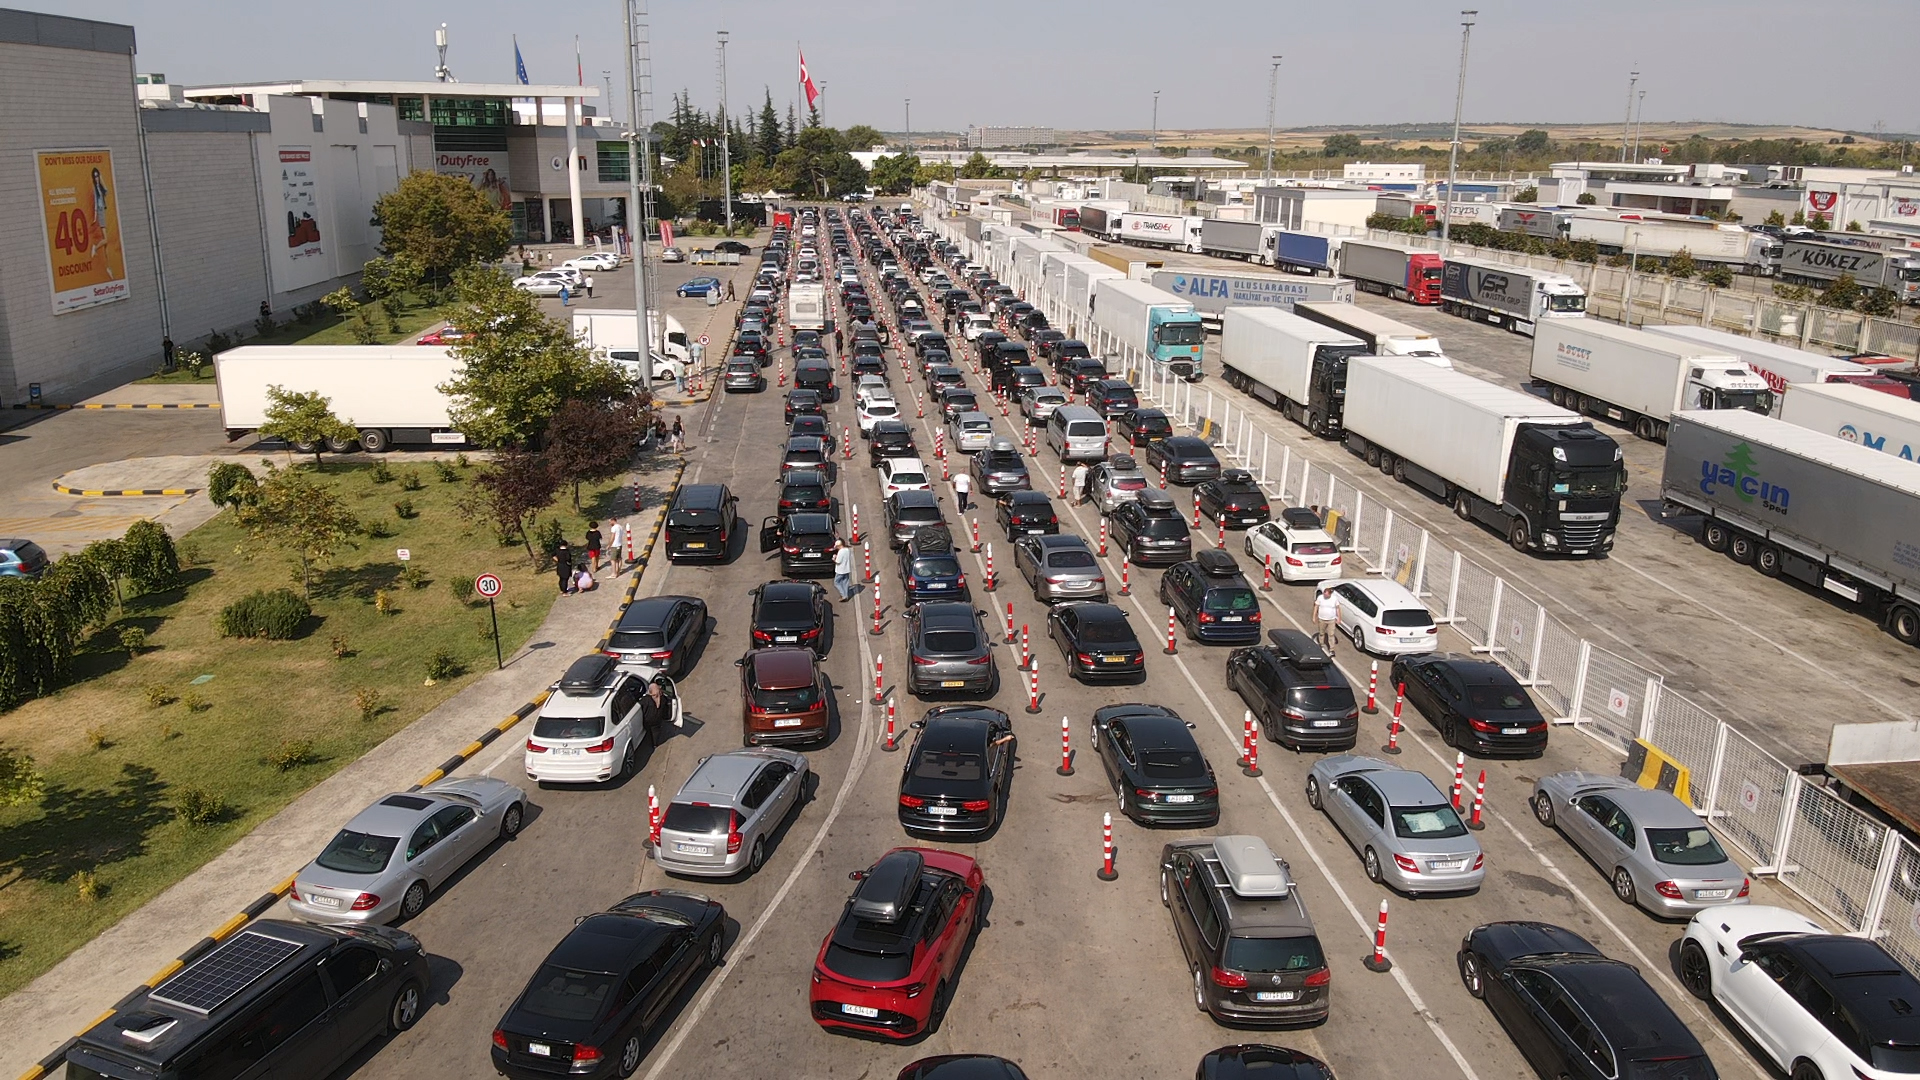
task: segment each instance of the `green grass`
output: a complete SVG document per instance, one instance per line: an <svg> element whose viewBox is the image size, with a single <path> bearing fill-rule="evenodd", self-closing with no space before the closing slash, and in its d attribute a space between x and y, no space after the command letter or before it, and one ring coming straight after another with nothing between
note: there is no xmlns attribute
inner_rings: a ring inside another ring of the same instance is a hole
<svg viewBox="0 0 1920 1080"><path fill-rule="evenodd" d="M551 572L535 572L521 546L502 547L488 526L468 524L453 508L474 473L464 468L456 482L441 482L430 463L392 463L393 481L376 484L367 465L330 464L325 471L365 522L381 521L393 536L361 538L318 577L314 590L314 616L298 639L278 642L222 639L213 628L215 612L247 592L298 584L287 556L247 550L229 511L206 523L179 543L200 561L186 568L182 590L129 601L119 624L147 630L147 650L130 657L111 629L98 633L78 661L74 685L0 715L0 742L33 755L45 779L45 794L34 806L0 810L0 996L15 991L83 943L211 858L309 788L462 689L494 658L485 605L460 602L448 582L493 570L506 586L497 607L502 645L509 655L538 628L557 595ZM195 787L225 799L231 810L217 823L195 828L174 817L186 790ZM583 490L584 513L554 508L570 537L583 533L585 515L609 516L614 486ZM467 673L426 686L425 659L442 648L465 664ZM421 589L407 586L394 551L405 546L427 580ZM312 745L311 760L282 770L288 745L304 740ZM381 707L364 720L355 695L377 692ZM94 874L99 894L83 900L77 875ZM391 504L411 498L419 516L401 521ZM388 592L396 610L385 616L375 610L376 589ZM403 491L405 477L417 470L422 489ZM350 655L336 658L334 640L340 639ZM207 912L209 927L230 913ZM474 729L499 718L475 717Z"/></svg>
<svg viewBox="0 0 1920 1080"><path fill-rule="evenodd" d="M236 340L235 345L256 345L263 344L350 345L359 344L353 333L356 316L324 313L305 323L290 317L279 323L272 334L251 336ZM437 299L429 293L403 293L398 320L401 332L391 333L381 305L370 305L370 316L378 344L392 344L415 335L444 320L453 307L450 291L443 291ZM198 380L185 368L144 377L134 382L144 385L177 384L213 384L213 369L209 363Z"/></svg>

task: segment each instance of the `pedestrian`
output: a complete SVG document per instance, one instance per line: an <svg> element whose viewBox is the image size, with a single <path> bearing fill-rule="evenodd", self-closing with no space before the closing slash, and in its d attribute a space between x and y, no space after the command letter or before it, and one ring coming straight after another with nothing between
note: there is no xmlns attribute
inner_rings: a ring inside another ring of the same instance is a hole
<svg viewBox="0 0 1920 1080"><path fill-rule="evenodd" d="M672 447L675 454L684 451L684 431L681 418L676 414L671 430Z"/></svg>
<svg viewBox="0 0 1920 1080"><path fill-rule="evenodd" d="M853 576L854 560L852 549L848 542L842 540L836 542L834 569L834 583L843 603L850 600L854 592Z"/></svg>
<svg viewBox="0 0 1920 1080"><path fill-rule="evenodd" d="M590 521L586 533L585 540L589 565L594 569L599 569L602 550L602 535L598 528L596 521Z"/></svg>
<svg viewBox="0 0 1920 1080"><path fill-rule="evenodd" d="M583 281L583 285L586 297L590 299L593 297L595 284L593 276L590 274L584 276Z"/></svg>
<svg viewBox="0 0 1920 1080"><path fill-rule="evenodd" d="M272 313L272 309L268 300L263 299L260 303L259 308L259 314L261 319L266 320L271 319Z"/></svg>
<svg viewBox="0 0 1920 1080"><path fill-rule="evenodd" d="M963 471L955 476L953 481L956 494L957 508L962 514L970 509L971 476L969 472Z"/></svg>
<svg viewBox="0 0 1920 1080"><path fill-rule="evenodd" d="M736 300L736 294L735 283L730 277L726 284L726 300L731 302Z"/></svg>
<svg viewBox="0 0 1920 1080"><path fill-rule="evenodd" d="M610 550L609 562L615 569L617 574L622 568L622 563L625 539L627 528L620 520L615 519L611 525L610 536L612 546Z"/></svg>
<svg viewBox="0 0 1920 1080"><path fill-rule="evenodd" d="M164 370L171 371L175 366L176 347L170 336L164 336L162 342Z"/></svg>
<svg viewBox="0 0 1920 1080"><path fill-rule="evenodd" d="M562 284L558 294L564 307L570 306L570 290L567 285Z"/></svg>
<svg viewBox="0 0 1920 1080"><path fill-rule="evenodd" d="M835 351L837 355L844 351L843 334L842 329L837 323L834 328L834 333Z"/></svg>
<svg viewBox="0 0 1920 1080"><path fill-rule="evenodd" d="M669 714L669 704L665 698L663 686L658 679L650 680L647 693L640 701L640 730L648 736L649 741L657 745L664 737L664 723Z"/></svg>
<svg viewBox="0 0 1920 1080"><path fill-rule="evenodd" d="M571 591L573 562L571 549L568 543L563 539L554 550L555 568L560 590L564 594Z"/></svg>
<svg viewBox="0 0 1920 1080"><path fill-rule="evenodd" d="M1326 587L1314 600L1314 615L1317 627L1316 639L1330 656L1334 653L1338 626L1339 606L1331 587Z"/></svg>
<svg viewBox="0 0 1920 1080"><path fill-rule="evenodd" d="M592 591L595 587L596 583L589 569L585 563L578 568L574 581L574 592L585 592Z"/></svg>
<svg viewBox="0 0 1920 1080"><path fill-rule="evenodd" d="M1088 467L1082 463L1076 466L1072 474L1073 497L1076 505L1084 502L1086 481L1088 476Z"/></svg>

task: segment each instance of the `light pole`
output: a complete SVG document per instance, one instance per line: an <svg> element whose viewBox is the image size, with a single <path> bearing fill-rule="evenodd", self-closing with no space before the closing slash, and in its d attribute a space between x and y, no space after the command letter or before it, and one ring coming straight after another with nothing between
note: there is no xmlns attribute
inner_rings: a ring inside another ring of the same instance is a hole
<svg viewBox="0 0 1920 1080"><path fill-rule="evenodd" d="M911 97L905 99L905 146L908 153L912 152L913 146L912 142L911 113Z"/></svg>
<svg viewBox="0 0 1920 1080"><path fill-rule="evenodd" d="M653 381L652 340L649 313L646 250L647 220L650 215L652 175L646 104L650 89L650 63L648 52L645 0L624 0L629 84L629 130L624 133L628 142L629 182L627 225L633 257L637 352L643 376L641 386L650 387Z"/></svg>
<svg viewBox="0 0 1920 1080"><path fill-rule="evenodd" d="M717 32L718 39L720 116L722 151L722 169L724 176L724 218L727 234L731 237L734 225L731 192L730 150L731 138L730 118L727 105L726 49L730 32L722 30Z"/></svg>
<svg viewBox="0 0 1920 1080"><path fill-rule="evenodd" d="M1153 94L1152 120L1150 134L1150 155L1157 156L1157 115L1158 103L1161 91L1156 89Z"/></svg>
<svg viewBox="0 0 1920 1080"><path fill-rule="evenodd" d="M1633 108L1635 99L1635 90L1639 74L1637 67L1630 71L1629 87L1626 102L1626 114L1623 124L1623 134L1620 152L1620 161L1625 162L1628 157Z"/></svg>
<svg viewBox="0 0 1920 1080"><path fill-rule="evenodd" d="M611 82L611 70L604 68L602 72L609 112L609 119L615 119L612 114L613 103L614 101Z"/></svg>
<svg viewBox="0 0 1920 1080"><path fill-rule="evenodd" d="M1631 328L1637 264L1637 253L1640 236L1639 230L1632 230L1631 235L1627 280L1623 304L1622 325Z"/></svg>
<svg viewBox="0 0 1920 1080"><path fill-rule="evenodd" d="M1644 112L1644 99L1647 91L1642 90L1637 93L1636 108L1633 133L1632 160L1636 163L1640 161L1640 146Z"/></svg>
<svg viewBox="0 0 1920 1080"><path fill-rule="evenodd" d="M1277 96L1277 79L1282 59L1279 54L1271 57L1267 135L1267 142L1263 178L1271 179L1273 171L1273 160L1275 148L1275 123Z"/></svg>
<svg viewBox="0 0 1920 1080"><path fill-rule="evenodd" d="M1450 147L1447 194L1442 221L1441 256L1445 258L1450 248L1450 226L1457 185L1457 166L1461 143L1460 135L1471 30L1477 15L1477 9L1461 10L1463 32L1456 95L1456 105L1452 141Z"/></svg>

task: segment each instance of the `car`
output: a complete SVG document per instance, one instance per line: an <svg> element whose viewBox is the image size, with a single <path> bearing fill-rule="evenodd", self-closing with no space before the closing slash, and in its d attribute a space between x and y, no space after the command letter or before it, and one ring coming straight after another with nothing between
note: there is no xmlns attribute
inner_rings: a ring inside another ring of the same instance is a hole
<svg viewBox="0 0 1920 1080"><path fill-rule="evenodd" d="M771 347L768 337L761 330L743 329L736 334L733 349L736 355L752 355L764 366L771 364Z"/></svg>
<svg viewBox="0 0 1920 1080"><path fill-rule="evenodd" d="M669 561L711 560L724 562L729 558L733 533L737 525L737 499L724 484L684 484L679 487L668 510L664 531Z"/></svg>
<svg viewBox="0 0 1920 1080"><path fill-rule="evenodd" d="M817 348L811 351L818 355L807 356L808 349L796 346L794 352L796 359L792 376L796 394L804 390L816 393L823 403L838 400L838 393L833 381L834 370L831 364Z"/></svg>
<svg viewBox="0 0 1920 1080"><path fill-rule="evenodd" d="M1920 1020L1909 1005L1920 1000L1920 980L1873 938L1832 934L1795 911L1756 904L1745 908L1704 911L1692 916L1681 943L1678 967L1681 983L1699 999L1716 1003L1780 1071L1796 1079L1920 1076Z"/></svg>
<svg viewBox="0 0 1920 1080"><path fill-rule="evenodd" d="M979 411L979 397L970 387L960 387L945 387L939 390L939 406L944 420L950 424L963 413Z"/></svg>
<svg viewBox="0 0 1920 1080"><path fill-rule="evenodd" d="M1002 340L994 343L991 349L983 352L981 358L982 366L995 376L1000 376L1014 367L1031 367L1031 356L1026 346L1021 342L1009 340Z"/></svg>
<svg viewBox="0 0 1920 1080"><path fill-rule="evenodd" d="M788 439L810 436L821 439L824 447L830 453L838 448L838 441L831 424L823 414L811 413L801 413L795 415L789 423L787 435Z"/></svg>
<svg viewBox="0 0 1920 1080"><path fill-rule="evenodd" d="M1475 891L1485 877L1484 853L1448 799L1425 774L1362 755L1344 754L1321 759L1310 768L1304 791L1309 805L1325 814L1360 856L1368 879L1411 896Z"/></svg>
<svg viewBox="0 0 1920 1080"><path fill-rule="evenodd" d="M902 417L899 403L889 394L885 396L873 395L867 397L858 404L856 415L858 430L863 438L870 438L876 425L884 421L898 420Z"/></svg>
<svg viewBox="0 0 1920 1080"><path fill-rule="evenodd" d="M968 469L975 482L976 490L988 497L997 497L1008 492L1031 488L1031 476L1025 461L1012 441L1003 437L994 437L987 448L976 454L968 463Z"/></svg>
<svg viewBox="0 0 1920 1080"><path fill-rule="evenodd" d="M728 239L717 242L714 246L716 251L740 255L750 254L752 250L748 244L735 240Z"/></svg>
<svg viewBox="0 0 1920 1080"><path fill-rule="evenodd" d="M897 1040L907 1040L938 1029L954 995L961 963L982 922L985 876L975 860L959 852L905 847L889 850L867 870L855 872L856 887L817 955L809 991L810 1012L821 1028Z"/></svg>
<svg viewBox="0 0 1920 1080"><path fill-rule="evenodd" d="M603 652L628 666L648 666L674 679L684 678L698 649L709 632L708 606L702 598L689 595L663 594L637 598L625 606L609 632Z"/></svg>
<svg viewBox="0 0 1920 1080"><path fill-rule="evenodd" d="M1194 497L1202 514L1229 529L1248 529L1269 521L1271 514L1267 496L1249 471L1237 468L1226 469L1215 479L1203 481L1195 487Z"/></svg>
<svg viewBox="0 0 1920 1080"><path fill-rule="evenodd" d="M704 298L710 294L724 291L724 285L717 277L703 276L693 278L676 287L676 296L683 298L698 296Z"/></svg>
<svg viewBox="0 0 1920 1080"><path fill-rule="evenodd" d="M1170 608L1190 638L1201 643L1246 644L1260 641L1262 615L1256 594L1229 552L1217 549L1201 550L1191 560L1173 565L1162 575L1159 585L1159 601Z"/></svg>
<svg viewBox="0 0 1920 1080"><path fill-rule="evenodd" d="M777 516L781 518L800 513L815 513L826 514L836 523L839 518L839 503L831 494L831 474L820 467L793 467L783 473L777 499Z"/></svg>
<svg viewBox="0 0 1920 1080"><path fill-rule="evenodd" d="M682 726L681 703L671 679L648 668L622 665L616 657L594 652L571 663L537 712L524 748L524 768L529 779L541 783L600 783L622 779L636 772L641 742L657 746L666 739L668 725ZM645 704L650 683L661 686L665 707L651 718Z"/></svg>
<svg viewBox="0 0 1920 1080"><path fill-rule="evenodd" d="M913 696L925 698L937 694L954 693L991 696L997 688L998 678L991 634L986 629L983 612L961 602L928 602L909 607L905 615L908 661L906 688Z"/></svg>
<svg viewBox="0 0 1920 1080"><path fill-rule="evenodd" d="M526 820L525 792L509 782L484 776L444 779L415 791L387 795L352 817L317 856L296 874L288 897L288 911L305 921L341 924L385 924L415 917L423 910L430 893L501 839L513 839Z"/></svg>
<svg viewBox="0 0 1920 1080"><path fill-rule="evenodd" d="M1468 655L1433 653L1395 657L1390 672L1390 684L1405 687L1406 701L1429 720L1447 745L1478 755L1542 756L1548 743L1548 722L1516 678L1498 663Z"/></svg>
<svg viewBox="0 0 1920 1080"><path fill-rule="evenodd" d="M878 352L860 352L857 347L852 359L851 371L855 376L872 375L886 376L886 365L884 355Z"/></svg>
<svg viewBox="0 0 1920 1080"><path fill-rule="evenodd" d="M883 513L890 546L895 551L902 549L919 530L931 527L945 528L946 520L937 500L929 489L903 489L887 496L883 504ZM907 459L887 459L886 463Z"/></svg>
<svg viewBox="0 0 1920 1080"><path fill-rule="evenodd" d="M982 335L993 332L993 318L979 311L970 311L966 316L963 328L963 337L970 342L977 342Z"/></svg>
<svg viewBox="0 0 1920 1080"><path fill-rule="evenodd" d="M673 1001L701 972L718 967L724 959L727 918L720 902L684 890L662 889L630 895L606 910L580 918L541 963L492 1032L492 1064L508 1080L545 1080L556 1075L594 1080L629 1076L638 1068L655 1028L664 1027Z"/></svg>
<svg viewBox="0 0 1920 1080"><path fill-rule="evenodd" d="M1084 341L1073 338L1064 338L1050 345L1043 344L1035 346L1041 355L1052 363L1056 376L1064 376L1072 362L1092 355L1090 348Z"/></svg>
<svg viewBox="0 0 1920 1080"><path fill-rule="evenodd" d="M829 651L830 610L825 590L816 583L791 579L769 581L753 589L749 628L751 645L756 648L783 645L806 647L823 656Z"/></svg>
<svg viewBox="0 0 1920 1080"><path fill-rule="evenodd" d="M1065 391L1056 386L1036 386L1026 388L1019 397L1019 406L1022 413L1028 420L1030 424L1045 422L1059 406L1067 404L1071 401Z"/></svg>
<svg viewBox="0 0 1920 1080"><path fill-rule="evenodd" d="M608 251L596 251L567 259L561 265L561 269L575 269L583 273L591 271L602 272L617 268L621 261L620 256Z"/></svg>
<svg viewBox="0 0 1920 1080"><path fill-rule="evenodd" d="M977 410L960 412L949 419L948 439L956 452L968 454L986 450L994 441L992 420L988 414Z"/></svg>
<svg viewBox="0 0 1920 1080"><path fill-rule="evenodd" d="M1331 974L1310 913L1294 884L1287 863L1276 858L1264 840L1254 836L1230 835L1177 840L1164 845L1159 862L1161 902L1168 908L1191 981L1196 1005L1218 1022L1251 1025L1303 1025L1324 1022L1331 1008Z"/></svg>
<svg viewBox="0 0 1920 1080"><path fill-rule="evenodd" d="M575 282L569 280L566 275L558 271L542 271L533 275L517 278L512 281L512 287L536 296L558 296L564 290L570 291L579 287Z"/></svg>
<svg viewBox="0 0 1920 1080"><path fill-rule="evenodd" d="M1046 374L1039 367L1028 364L1003 364L994 371L990 380L990 390L995 394L1009 399L1016 398L1027 389L1048 385Z"/></svg>
<svg viewBox="0 0 1920 1080"><path fill-rule="evenodd" d="M1538 1075L1583 1080L1619 1077L1658 1077L1673 1080L1716 1080L1718 1072L1684 1022L1632 965L1608 958L1576 932L1546 923L1515 921L1483 924L1465 934L1456 961L1468 994L1484 1001Z"/></svg>
<svg viewBox="0 0 1920 1080"><path fill-rule="evenodd" d="M1023 535L1013 542L1015 569L1028 583L1036 600L1045 603L1069 600L1107 600L1105 576L1095 556L1084 540L1075 535Z"/></svg>
<svg viewBox="0 0 1920 1080"><path fill-rule="evenodd" d="M783 484L788 475L796 471L811 472L831 486L837 479L838 464L834 459L823 438L815 436L796 436L788 439L781 458L780 479Z"/></svg>
<svg viewBox="0 0 1920 1080"><path fill-rule="evenodd" d="M1045 493L1022 489L1005 492L997 500L996 519L1010 541L1024 535L1057 534L1059 530L1058 517L1050 499Z"/></svg>
<svg viewBox="0 0 1920 1080"><path fill-rule="evenodd" d="M1103 360L1090 356L1071 358L1062 366L1063 370L1058 373L1062 387L1075 394L1087 394L1096 383L1104 382L1109 376Z"/></svg>
<svg viewBox="0 0 1920 1080"><path fill-rule="evenodd" d="M974 346L976 362L983 368L990 368L999 346L1008 341L1007 336L999 331L990 329L970 338Z"/></svg>
<svg viewBox="0 0 1920 1080"><path fill-rule="evenodd" d="M1148 443L1146 449L1146 463L1156 468L1168 483L1184 486L1191 486L1220 475L1221 464L1205 441L1195 436L1169 436Z"/></svg>
<svg viewBox="0 0 1920 1080"><path fill-rule="evenodd" d="M1142 704L1115 704L1096 709L1091 721L1090 739L1122 814L1141 826L1163 825L1186 828L1212 827L1218 823L1220 810L1218 783L1193 734L1193 725L1165 706Z"/></svg>
<svg viewBox="0 0 1920 1080"><path fill-rule="evenodd" d="M798 811L806 796L810 773L807 757L795 751L774 748L744 748L702 757L665 808L652 858L662 870L678 876L717 877L756 872L764 865L768 848L784 824Z"/></svg>
<svg viewBox="0 0 1920 1080"><path fill-rule="evenodd" d="M1125 440L1128 446L1137 449L1143 448L1152 442L1172 436L1174 432L1171 422L1163 410L1152 408L1138 408L1122 414L1113 420L1114 437Z"/></svg>
<svg viewBox="0 0 1920 1080"><path fill-rule="evenodd" d="M1085 391L1085 404L1109 420L1138 409L1139 403L1133 386L1124 380L1115 378L1105 378L1088 382Z"/></svg>
<svg viewBox="0 0 1920 1080"><path fill-rule="evenodd" d="M1536 779L1530 805L1538 822L1556 830L1608 877L1617 898L1662 918L1683 918L1710 907L1748 904L1750 899L1750 879L1725 853L1704 822L1686 802L1669 792L1642 787L1621 777L1567 770Z"/></svg>
<svg viewBox="0 0 1920 1080"><path fill-rule="evenodd" d="M412 1029L422 1012L432 975L424 948L411 934L383 926L324 926L264 917L245 924L163 979L139 987L89 1026L62 1051L67 1076L75 1080L143 1080L160 1077L248 1076L317 1080L354 1059L368 1042Z"/></svg>
<svg viewBox="0 0 1920 1080"><path fill-rule="evenodd" d="M426 346L436 346L451 345L468 340L472 336L449 324L442 326L423 335L417 339L416 344Z"/></svg>
<svg viewBox="0 0 1920 1080"><path fill-rule="evenodd" d="M1196 1080L1334 1080L1331 1069L1324 1061L1292 1048L1261 1044L1237 1044L1216 1049L1203 1056L1196 1070Z"/></svg>
<svg viewBox="0 0 1920 1080"><path fill-rule="evenodd" d="M51 563L45 552L37 543L25 538L0 538L0 577L38 578Z"/></svg>
<svg viewBox="0 0 1920 1080"><path fill-rule="evenodd" d="M1325 530L1318 512L1306 507L1289 507L1282 510L1280 517L1248 529L1243 539L1243 552L1256 564L1270 569L1272 577L1284 582L1317 581L1340 574L1342 558L1337 542Z"/></svg>
<svg viewBox="0 0 1920 1080"><path fill-rule="evenodd" d="M869 444L868 451L870 465L878 470L884 460L900 458L918 458L912 431L904 421L882 419L875 422L867 436Z"/></svg>
<svg viewBox="0 0 1920 1080"><path fill-rule="evenodd" d="M1438 648L1437 624L1431 612L1406 587L1386 579L1328 579L1316 583L1316 592L1332 588L1337 605L1337 629L1345 634L1362 653L1385 656L1433 652Z"/></svg>
<svg viewBox="0 0 1920 1080"><path fill-rule="evenodd" d="M1118 681L1142 681L1145 677L1145 652L1127 620L1128 611L1116 605L1099 602L1070 602L1054 606L1047 614L1046 632L1060 650L1069 675L1083 683Z"/></svg>
<svg viewBox="0 0 1920 1080"><path fill-rule="evenodd" d="M882 496L888 498L900 492L911 491L931 492L931 485L925 464L917 457L888 456L880 462L877 468Z"/></svg>
<svg viewBox="0 0 1920 1080"><path fill-rule="evenodd" d="M683 250L675 246L667 246L660 251L660 263L685 263L687 256Z"/></svg>
<svg viewBox="0 0 1920 1080"><path fill-rule="evenodd" d="M743 746L789 743L825 744L830 735L830 706L833 690L816 654L809 647L775 646L749 650L736 664L741 673Z"/></svg>
<svg viewBox="0 0 1920 1080"><path fill-rule="evenodd" d="M1013 1062L993 1055L955 1054L921 1059L910 1063L897 1075L896 1080L1027 1080L1026 1074Z"/></svg>
<svg viewBox="0 0 1920 1080"><path fill-rule="evenodd" d="M944 526L918 528L908 539L899 557L899 571L905 601L909 604L930 600L954 600L967 601L971 599L965 573L957 556L951 535Z"/></svg>
<svg viewBox="0 0 1920 1080"><path fill-rule="evenodd" d="M819 390L796 388L789 391L783 407L783 421L790 424L796 415L809 414L824 415L824 396Z"/></svg>
<svg viewBox="0 0 1920 1080"><path fill-rule="evenodd" d="M1268 630L1269 645L1240 648L1229 654L1226 667L1227 687L1238 694L1267 740L1295 750L1352 749L1358 737L1359 710L1355 695L1342 672L1307 634L1291 628Z"/></svg>
<svg viewBox="0 0 1920 1080"><path fill-rule="evenodd" d="M750 356L735 356L727 359L723 373L723 387L726 393L743 392L760 392L766 389L767 381L757 360Z"/></svg>
<svg viewBox="0 0 1920 1080"><path fill-rule="evenodd" d="M913 339L912 346L917 356L923 356L929 351L951 352L949 340L945 334L937 331L930 331L920 335Z"/></svg>
<svg viewBox="0 0 1920 1080"><path fill-rule="evenodd" d="M1067 339L1065 332L1051 327L1043 327L1032 332L1028 339L1038 359L1045 361L1051 361L1054 347Z"/></svg>
<svg viewBox="0 0 1920 1080"><path fill-rule="evenodd" d="M1133 500L1119 502L1109 516L1109 524L1114 540L1131 564L1147 566L1166 566L1189 560L1192 556L1192 541L1190 527L1166 492L1148 489L1139 492Z"/></svg>
<svg viewBox="0 0 1920 1080"><path fill-rule="evenodd" d="M832 576L836 551L839 541L834 531L834 518L823 512L797 512L765 518L760 533L760 546L763 553L779 550L781 572L791 578L803 575Z"/></svg>
<svg viewBox="0 0 1920 1080"><path fill-rule="evenodd" d="M1089 471L1087 485L1088 494L1103 516L1109 515L1122 504L1136 500L1148 487L1146 476L1132 456L1127 454L1114 454L1106 460L1095 464Z"/></svg>
<svg viewBox="0 0 1920 1080"><path fill-rule="evenodd" d="M1004 817L1014 769L1016 744L1011 718L1003 711L976 705L937 706L911 725L916 733L908 750L898 789L897 816L908 836L978 836L992 832Z"/></svg>

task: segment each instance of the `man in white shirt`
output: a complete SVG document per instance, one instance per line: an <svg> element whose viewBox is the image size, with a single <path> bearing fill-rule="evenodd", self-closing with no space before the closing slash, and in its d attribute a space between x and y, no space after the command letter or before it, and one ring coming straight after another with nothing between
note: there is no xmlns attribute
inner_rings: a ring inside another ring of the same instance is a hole
<svg viewBox="0 0 1920 1080"><path fill-rule="evenodd" d="M1337 635L1339 607L1332 588L1327 586L1316 596L1314 602L1314 616L1317 626L1316 639L1330 656L1334 654Z"/></svg>
<svg viewBox="0 0 1920 1080"><path fill-rule="evenodd" d="M970 509L971 476L968 472L963 471L957 474L953 481L956 493L957 509L963 513Z"/></svg>
<svg viewBox="0 0 1920 1080"><path fill-rule="evenodd" d="M853 576L854 560L850 544L841 540L836 545L834 568L834 584L841 597L842 602L849 600L854 591Z"/></svg>
<svg viewBox="0 0 1920 1080"><path fill-rule="evenodd" d="M1083 463L1076 466L1071 476L1072 490L1072 500L1077 505L1085 502L1086 484L1089 471L1086 465Z"/></svg>

